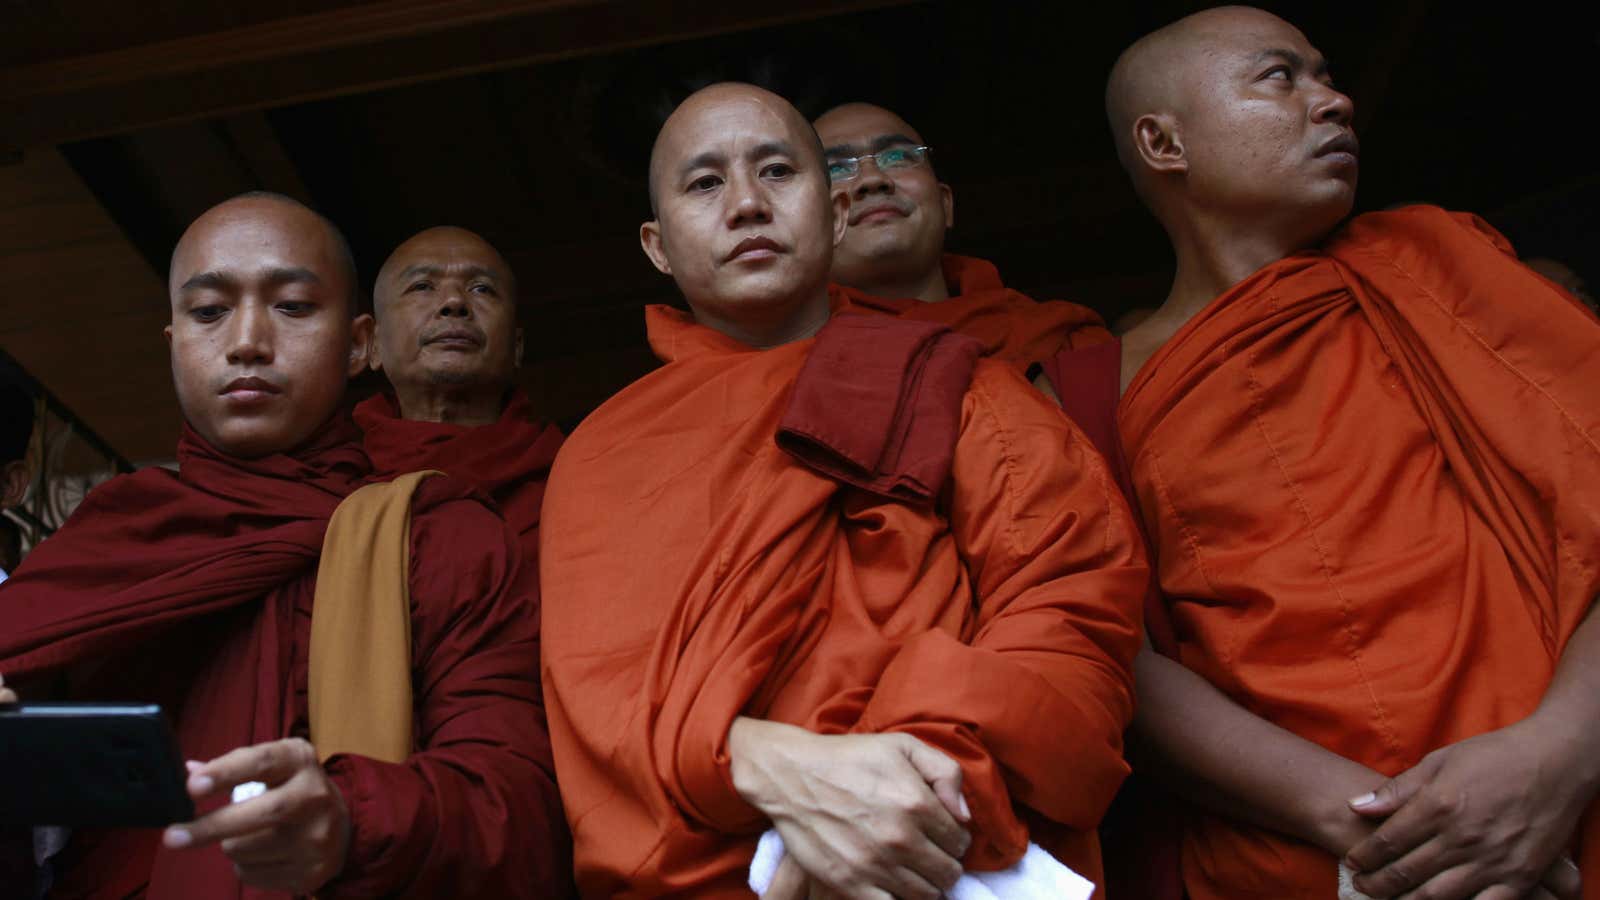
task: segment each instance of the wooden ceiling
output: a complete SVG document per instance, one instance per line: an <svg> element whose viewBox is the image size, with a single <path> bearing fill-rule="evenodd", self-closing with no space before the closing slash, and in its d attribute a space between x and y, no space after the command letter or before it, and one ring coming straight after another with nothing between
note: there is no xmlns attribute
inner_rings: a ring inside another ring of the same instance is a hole
<svg viewBox="0 0 1600 900"><path fill-rule="evenodd" d="M419 229L444 222L475 229L499 246L520 277L530 353L523 380L550 416L570 422L648 367L639 308L673 293L637 250L637 224L645 217L644 160L659 115L695 82L727 78L764 81L811 112L848 99L870 99L901 109L933 146L958 202L952 248L996 259L1011 282L1042 296L1069 296L1111 313L1160 300L1169 265L1160 234L1138 206L1114 162L1098 99L1109 62L1129 39L1196 6L1167 1L1084 8L1080 4L793 0L778 11L750 4L555 0L282 0L275 4L4 0L0 13L0 253L12 287L0 300L0 344L122 453L137 459L169 456L178 421L161 337L166 259L184 224L213 203L244 190L271 189L306 199L346 229L367 280L392 246ZM1424 1L1274 4L1332 58L1337 79L1356 99L1364 149L1362 208L1417 199L1488 212L1517 207L1524 222L1548 221L1534 196L1567 197L1600 174L1585 138L1597 29L1573 11L1507 18ZM1596 234L1591 216L1557 235Z"/></svg>

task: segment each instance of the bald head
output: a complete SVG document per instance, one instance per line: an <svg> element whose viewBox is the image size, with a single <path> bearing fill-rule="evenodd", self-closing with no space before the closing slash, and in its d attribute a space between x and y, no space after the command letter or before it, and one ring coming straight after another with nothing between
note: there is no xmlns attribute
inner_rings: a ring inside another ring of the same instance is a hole
<svg viewBox="0 0 1600 900"><path fill-rule="evenodd" d="M823 155L821 143L812 127L788 100L770 91L749 84L737 82L723 82L700 89L684 100L671 114L661 128L652 147L648 173L648 183L652 214L659 214L659 185L664 154L683 140L685 130L699 129L706 117L727 118L733 111L743 108L759 108L783 120L797 145L796 150L813 157L821 167Z"/></svg>
<svg viewBox="0 0 1600 900"><path fill-rule="evenodd" d="M522 356L523 334L517 324L518 298L514 274L500 253L479 235L459 227L445 226L426 229L397 246L379 272L374 291L377 324L371 366L383 372L395 390L404 418L481 425L498 417Z"/></svg>
<svg viewBox="0 0 1600 900"><path fill-rule="evenodd" d="M515 275L497 249L476 233L454 226L437 226L425 230L404 241L393 251L380 269L374 288L374 297L378 302L390 298L402 287L399 283L401 273L434 260L449 258L471 260L496 279L508 296L516 297Z"/></svg>
<svg viewBox="0 0 1600 900"><path fill-rule="evenodd" d="M166 331L180 408L196 433L225 454L248 458L289 451L304 444L340 407L346 380L365 366L372 321L356 311L354 274L343 238L325 218L285 196L256 194L236 197L205 212L189 226L173 252L169 281L173 317Z"/></svg>
<svg viewBox="0 0 1600 900"><path fill-rule="evenodd" d="M833 250L843 233L849 198L830 189L822 149L815 131L789 102L770 92L747 84L725 83L699 90L674 110L653 145L649 172L655 218L640 225L641 248L658 270L671 276L699 322L754 346L771 346L811 334L826 320L829 309L827 282Z"/></svg>
<svg viewBox="0 0 1600 900"><path fill-rule="evenodd" d="M280 193L265 191L251 191L223 201L205 212L192 223L175 246L169 262L169 292L176 289L177 283L172 280L179 270L179 254L193 249L195 238L206 235L223 223L251 219L267 224L281 223L286 227L307 227L325 246L339 280L345 287L349 316L360 314L359 282L353 254L342 231L330 220L298 200Z"/></svg>
<svg viewBox="0 0 1600 900"><path fill-rule="evenodd" d="M1326 61L1301 31L1279 17L1252 7L1226 6L1195 13L1141 38L1120 55L1109 76L1105 104L1119 158L1143 199L1172 231L1175 221L1203 209L1205 219L1234 216L1275 230L1288 221L1306 222L1312 230L1329 228L1347 213L1353 201L1356 165L1351 100L1333 88Z"/></svg>
<svg viewBox="0 0 1600 900"><path fill-rule="evenodd" d="M875 104L863 102L850 102L833 107L817 118L813 124L824 145L825 151L833 148L833 142L826 136L865 128L888 135L897 135L919 145L923 143L921 135L905 120L893 111Z"/></svg>

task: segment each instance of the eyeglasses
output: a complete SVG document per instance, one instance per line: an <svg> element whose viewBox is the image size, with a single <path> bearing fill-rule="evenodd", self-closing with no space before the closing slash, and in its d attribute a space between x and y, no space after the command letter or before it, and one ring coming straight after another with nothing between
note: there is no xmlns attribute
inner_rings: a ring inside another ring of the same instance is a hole
<svg viewBox="0 0 1600 900"><path fill-rule="evenodd" d="M929 147L925 146L893 146L874 153L856 157L841 157L828 160L828 173L831 184L852 180L860 174L862 160L872 159L879 170L884 171L907 168L926 164L931 151Z"/></svg>

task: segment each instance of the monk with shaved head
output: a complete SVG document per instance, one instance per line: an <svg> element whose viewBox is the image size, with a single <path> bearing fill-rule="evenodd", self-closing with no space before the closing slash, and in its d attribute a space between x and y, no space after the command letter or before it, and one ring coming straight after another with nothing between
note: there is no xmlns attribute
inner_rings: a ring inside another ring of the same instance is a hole
<svg viewBox="0 0 1600 900"><path fill-rule="evenodd" d="M1600 826L1592 812L1600 775L1600 625L1591 612L1600 582L1600 353L1600 326L1576 300L1520 264L1503 238L1477 218L1420 205L1351 219L1360 159L1351 100L1334 87L1326 59L1295 26L1258 9L1226 7L1195 14L1138 41L1115 63L1105 97L1118 152L1138 192L1170 236L1178 267L1166 304L1126 335L1120 425L1152 543L1165 615L1150 625L1155 648L1140 655L1138 728L1162 771L1201 807L1184 834L1183 877L1191 898L1370 896L1420 898L1600 897Z"/></svg>
<svg viewBox="0 0 1600 900"><path fill-rule="evenodd" d="M982 341L985 355L1014 365L1050 396L1060 396L1066 409L1110 458L1114 455L1117 349L1098 315L1086 308L1062 301L1038 302L1004 285L996 267L987 261L945 252L945 238L954 221L953 191L935 173L931 149L913 127L894 112L871 103L854 102L837 106L816 119L814 125L824 145L832 187L849 195L848 227L834 257L832 275L857 309L946 326Z"/></svg>
<svg viewBox="0 0 1600 900"><path fill-rule="evenodd" d="M378 472L396 474L423 469L440 469L469 482L491 496L520 538L525 564L536 569L540 510L546 478L562 438L558 429L535 416L525 392L514 383L525 343L518 322L518 281L500 253L480 236L456 227L432 227L397 246L380 271L373 291L376 326L370 366L386 375L391 388L356 406L353 417L364 432L364 445Z"/></svg>
<svg viewBox="0 0 1600 900"><path fill-rule="evenodd" d="M343 405L346 380L366 366L373 321L358 310L354 268L343 238L330 222L290 198L254 193L219 204L194 221L176 246L170 277L172 321L165 331L185 427L177 448L178 470L148 469L100 485L0 590L0 672L24 701L62 692L69 700L159 702L172 720L198 817L163 829L79 829L58 858L52 896L182 898L317 897L535 897L563 884L564 862L549 829L555 786L540 702L531 570L519 567L516 537L468 485L421 474L378 484Z"/></svg>
<svg viewBox="0 0 1600 900"><path fill-rule="evenodd" d="M542 541L547 705L584 896L804 897L811 890L853 897L936 898L962 880L1022 865L1051 897L1074 878L1061 863L1097 881L1101 867L1094 829L1123 776L1119 734L1131 712L1129 676L1147 570L1129 513L1090 443L1010 366L980 357L983 346L940 325L851 312L828 272L852 199L830 189L816 133L785 99L748 85L718 84L692 95L663 125L649 168L654 216L640 228L644 253L678 285L688 309L648 308L649 341L664 364L592 413L567 441L552 473Z"/></svg>
<svg viewBox="0 0 1600 900"><path fill-rule="evenodd" d="M563 436L555 426L535 416L526 393L514 382L523 355L524 335L518 323L518 281L503 256L481 236L459 227L441 226L425 230L401 243L380 268L373 291L375 327L368 364L386 376L391 388L357 404L352 415L363 434L363 445L379 477L392 478L420 470L439 470L469 484L489 496L518 539L522 570L529 574L530 601L537 624L537 580L540 512L548 474ZM570 894L570 842L557 792L548 790L525 801L534 804L546 830L537 840L545 897ZM541 756L549 755L548 744L537 749Z"/></svg>

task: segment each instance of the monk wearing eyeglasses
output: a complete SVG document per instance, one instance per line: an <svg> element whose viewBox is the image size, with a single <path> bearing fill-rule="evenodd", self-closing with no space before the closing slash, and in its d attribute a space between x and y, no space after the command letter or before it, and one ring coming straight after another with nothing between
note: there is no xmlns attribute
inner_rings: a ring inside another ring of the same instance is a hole
<svg viewBox="0 0 1600 900"><path fill-rule="evenodd" d="M954 221L954 193L935 173L932 150L917 131L899 115L878 105L856 102L835 107L813 121L825 149L833 189L849 196L848 227L835 255L831 273L856 308L909 320L942 324L980 340L985 355L1011 365L1052 397L1060 397L1065 409L1109 458L1114 458L1117 349L1098 315L1085 307L1063 301L1038 302L1005 286L997 268L988 261L944 252L946 236Z"/></svg>
<svg viewBox="0 0 1600 900"><path fill-rule="evenodd" d="M1105 98L1118 152L1136 190L1170 236L1178 266L1166 304L1127 335L1120 421L1138 500L1154 546L1171 642L1140 657L1138 727L1167 775L1203 809L1185 825L1183 875L1190 898L1340 897L1340 880L1374 898L1600 897L1600 835L1593 808L1600 774L1600 623L1592 613L1600 562L1600 324L1572 297L1519 262L1506 241L1479 218L1422 205L1347 218L1354 204L1360 154L1351 99L1335 87L1323 54L1292 24L1258 9L1226 7L1195 14L1139 40L1118 59Z"/></svg>
<svg viewBox="0 0 1600 900"><path fill-rule="evenodd" d="M1120 752L1147 568L1129 511L1089 442L1009 365L981 358L976 340L933 324L844 312L828 271L850 199L830 189L816 133L786 100L748 85L718 84L694 94L669 117L652 150L649 180L654 218L641 227L641 245L654 265L674 279L689 308L649 307L645 323L663 365L595 410L565 443L551 476L542 535L546 692L581 893L594 897L750 897L747 876L763 832L773 828L784 846L769 895L803 898L813 886L858 898L940 898L967 870L1000 870L1047 852L1096 881L1100 862L1094 829L1126 771Z"/></svg>

